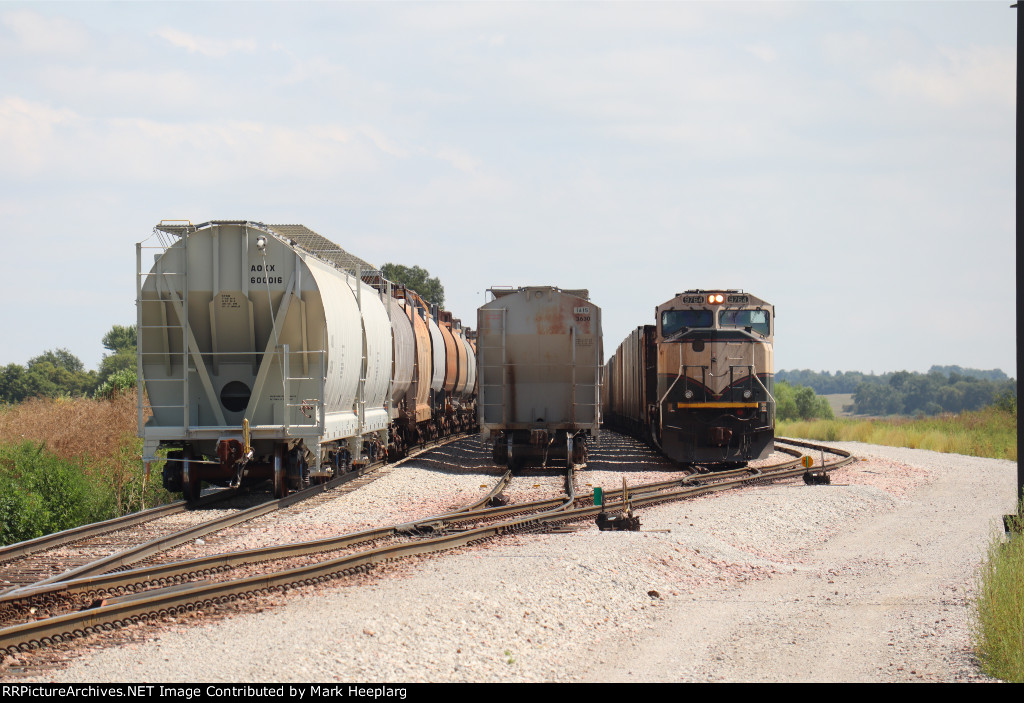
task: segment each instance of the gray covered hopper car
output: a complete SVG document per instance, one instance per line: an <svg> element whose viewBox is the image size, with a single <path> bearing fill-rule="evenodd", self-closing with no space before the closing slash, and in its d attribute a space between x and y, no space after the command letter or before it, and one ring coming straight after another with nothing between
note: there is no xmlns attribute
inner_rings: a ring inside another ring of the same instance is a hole
<svg viewBox="0 0 1024 703"><path fill-rule="evenodd" d="M586 290L562 290L549 286L534 286L512 289L490 288L493 299L478 309L477 347L479 379L478 414L483 441L492 445L493 461L518 470L528 463L545 464L548 459L563 459L578 465L586 461L588 440L597 440L601 419L601 377L603 353L600 309L591 302Z"/></svg>
<svg viewBox="0 0 1024 703"><path fill-rule="evenodd" d="M475 420L474 398L431 393L436 368L446 368L445 351L431 344L426 307L412 291L394 290L375 268L301 225L266 225L249 221L213 221L197 225L160 223L154 231L161 243L157 248L138 246L139 422L146 460L153 460L159 448L169 449L163 485L194 500L203 481L226 486L272 479L276 496L381 456L394 448L402 449L444 429L466 427L465 416ZM157 251L148 274L143 268L143 250Z"/></svg>

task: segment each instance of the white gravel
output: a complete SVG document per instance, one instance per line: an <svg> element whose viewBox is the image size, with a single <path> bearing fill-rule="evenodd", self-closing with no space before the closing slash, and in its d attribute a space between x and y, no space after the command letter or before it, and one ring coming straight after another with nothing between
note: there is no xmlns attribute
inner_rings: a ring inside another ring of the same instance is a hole
<svg viewBox="0 0 1024 703"><path fill-rule="evenodd" d="M455 553L391 567L356 584L315 589L275 599L277 607L226 616L193 618L175 628L140 629L132 641L80 655L65 669L38 680L66 682L233 682L276 681L358 682L481 681L983 681L970 655L969 606L975 570L1002 515L1012 510L1016 486L1016 463L854 443L838 444L866 460L833 474L833 486L811 486L795 481L641 510L642 532L601 533L591 525L576 533L512 537ZM411 482L402 490L446 478L445 472L413 465L389 476ZM480 467L480 474L459 476L460 493L496 478L496 471Z"/></svg>

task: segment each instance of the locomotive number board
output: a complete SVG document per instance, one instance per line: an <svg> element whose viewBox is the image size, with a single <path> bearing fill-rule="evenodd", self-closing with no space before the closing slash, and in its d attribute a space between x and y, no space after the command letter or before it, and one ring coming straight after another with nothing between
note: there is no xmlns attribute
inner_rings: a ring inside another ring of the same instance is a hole
<svg viewBox="0 0 1024 703"><path fill-rule="evenodd" d="M726 297L725 302L728 304L748 304L750 301L749 296L745 295L740 295L732 294L727 296ZM681 297L681 302L684 304L699 304L707 302L705 296L701 295L685 295Z"/></svg>

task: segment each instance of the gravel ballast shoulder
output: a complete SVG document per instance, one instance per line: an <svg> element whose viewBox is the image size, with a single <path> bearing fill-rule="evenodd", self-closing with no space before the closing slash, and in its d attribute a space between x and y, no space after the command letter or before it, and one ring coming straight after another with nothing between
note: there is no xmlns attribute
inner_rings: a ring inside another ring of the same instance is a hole
<svg viewBox="0 0 1024 703"><path fill-rule="evenodd" d="M983 681L970 652L970 603L975 571L1002 515L1012 510L1016 486L1015 462L850 443L835 444L864 459L834 473L831 486L807 486L798 480L644 509L641 532L600 532L590 523L573 533L515 536L445 555L389 566L353 582L280 596L261 611L192 618L187 625L162 625L93 652L77 654L67 667L35 679L65 682L151 682L690 681ZM444 474L412 464L391 473L388 479L443 492ZM457 477L462 494L495 478L483 472Z"/></svg>

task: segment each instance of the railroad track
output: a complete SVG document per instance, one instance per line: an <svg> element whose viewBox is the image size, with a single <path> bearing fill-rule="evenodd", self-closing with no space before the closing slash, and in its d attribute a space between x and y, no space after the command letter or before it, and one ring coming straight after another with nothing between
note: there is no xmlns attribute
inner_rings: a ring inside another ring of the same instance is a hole
<svg viewBox="0 0 1024 703"><path fill-rule="evenodd" d="M54 578L66 572L76 570L90 563L101 561L130 547L173 535L209 521L212 514L237 512L244 503L253 499L232 489L208 494L192 505L178 501L103 522L90 524L0 548L0 594Z"/></svg>
<svg viewBox="0 0 1024 703"><path fill-rule="evenodd" d="M263 595L318 584L371 569L380 564L409 557L435 553L470 545L507 533L557 530L567 523L596 518L600 512L626 508L620 489L605 492L605 506L594 506L593 492L575 493L572 471L565 476L565 495L518 505L464 508L423 520L379 528L332 538L212 556L22 589L15 597L0 598L0 613L20 613L22 622L0 629L0 653L12 654L139 622L231 604ZM801 451L779 447L795 458L772 466L706 474L687 474L680 478L629 487L629 506L633 509L739 487L748 484L801 476L806 470L799 464ZM813 449L841 458L818 468L827 472L855 460L848 453L782 438L778 442ZM487 493L491 498L499 492L507 476ZM50 616L41 618L40 608Z"/></svg>
<svg viewBox="0 0 1024 703"><path fill-rule="evenodd" d="M215 491L190 504L180 501L108 521L92 524L0 548L0 604L16 601L25 590L125 569L140 563L159 561L160 555L170 553L178 546L204 542L202 538L234 528L243 530L257 518L299 504L314 504L354 490L375 479L386 462L380 461L280 499L270 500L263 494L232 490ZM398 465L422 453L460 439L456 436L433 441L390 465ZM9 619L10 610L0 606L0 626Z"/></svg>

